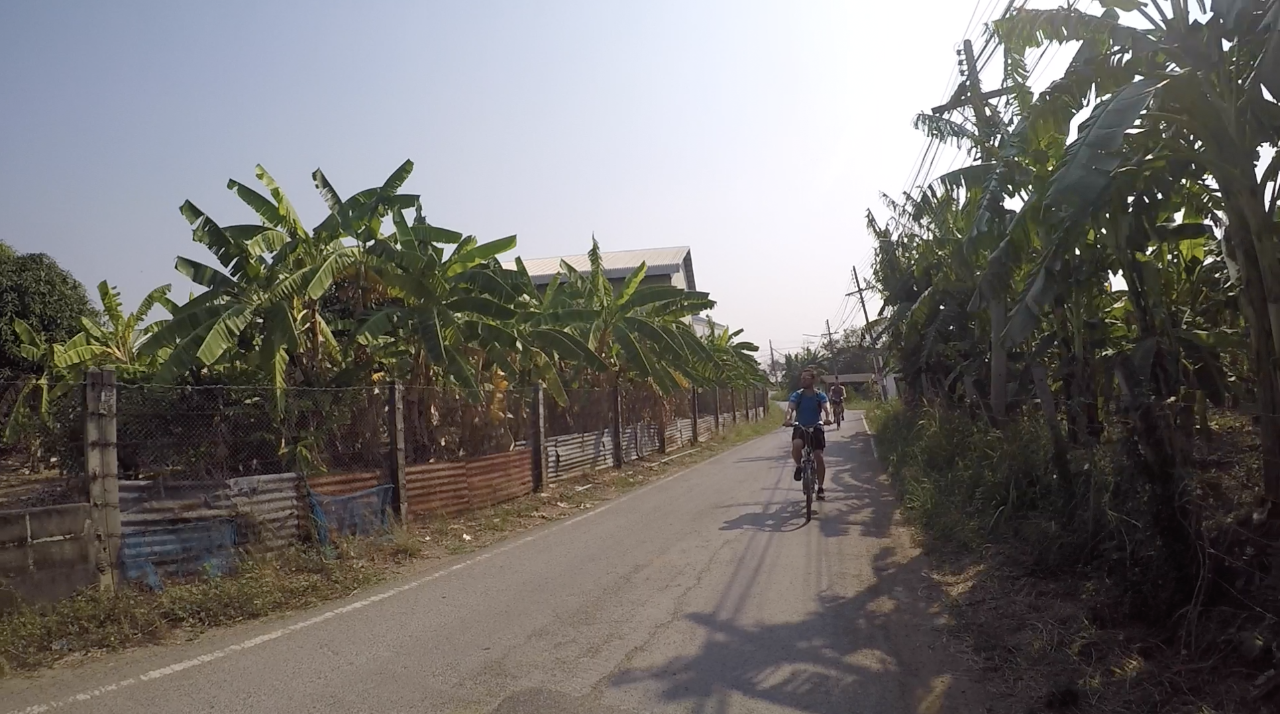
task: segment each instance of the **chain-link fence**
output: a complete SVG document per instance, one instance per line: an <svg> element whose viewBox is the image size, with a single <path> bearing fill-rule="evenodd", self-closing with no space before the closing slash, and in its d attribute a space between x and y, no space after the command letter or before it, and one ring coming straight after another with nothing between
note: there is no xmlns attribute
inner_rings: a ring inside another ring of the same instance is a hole
<svg viewBox="0 0 1280 714"><path fill-rule="evenodd" d="M351 388L313 388L221 385L184 386L116 384L116 454L119 479L179 484L221 484L232 478L292 472L310 475L330 473L387 473L392 446L391 384ZM606 388L569 389L562 404L545 392L543 435L554 459L570 466L552 476L612 465L615 459L612 430L615 409L623 431L623 460L687 444L706 429L708 418L719 412L721 429L732 424L734 412L746 414L749 391L707 388L664 395L650 385L626 383L617 390ZM0 452L0 508L22 508L86 501L84 432L85 394L83 383L51 384L30 380L0 384L0 414L4 437ZM532 432L534 390L491 386L475 389L402 385L399 389L406 465L459 461L510 452L526 445ZM698 428L692 421L696 401Z"/></svg>
<svg viewBox="0 0 1280 714"><path fill-rule="evenodd" d="M189 483L219 483L237 477L297 471L303 473L380 468L385 463L388 444L386 387L326 389L219 386L179 387L152 385L121 385L117 387L117 456L121 479L142 479Z"/></svg>
<svg viewBox="0 0 1280 714"><path fill-rule="evenodd" d="M532 390L491 388L474 390L434 387L408 386L402 388L406 464L419 464L437 461L452 461L507 452L527 441L530 427L529 419Z"/></svg>
<svg viewBox="0 0 1280 714"><path fill-rule="evenodd" d="M83 476L83 385L79 383L53 383L30 379L13 382L0 382L0 510L49 506L83 501L88 497Z"/></svg>

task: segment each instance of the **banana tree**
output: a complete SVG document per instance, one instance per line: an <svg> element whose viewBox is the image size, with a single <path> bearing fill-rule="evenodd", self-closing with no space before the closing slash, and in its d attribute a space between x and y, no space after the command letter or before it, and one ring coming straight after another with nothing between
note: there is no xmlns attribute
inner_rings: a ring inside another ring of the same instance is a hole
<svg viewBox="0 0 1280 714"><path fill-rule="evenodd" d="M623 376L651 382L665 394L677 391L700 376L699 366L710 363L713 358L706 346L693 332L686 320L715 306L706 293L689 291L670 285L641 286L648 266L638 265L616 291L606 276L598 242L594 238L588 256L591 271L583 273L567 263L562 263L567 297L587 311L579 333L594 354L609 368L605 376L611 386Z"/></svg>
<svg viewBox="0 0 1280 714"><path fill-rule="evenodd" d="M1275 365L1280 352L1280 235L1274 220L1280 188L1280 158L1260 167L1257 156L1278 144L1275 103L1263 90L1275 97L1280 90L1280 3L1275 0L1218 0L1205 9L1207 14L1195 18L1184 1L1112 0L1098 17L1070 8L1019 11L996 25L1004 41L1028 47L1050 42L1104 43L1109 67L1120 66L1142 78L1115 92L1095 110L1095 127L1104 124L1115 140L1098 142L1100 148L1119 146L1119 136L1131 129L1141 116L1143 125L1168 137L1174 158L1202 165L1213 177L1227 221L1224 239L1227 255L1239 269L1241 309L1249 325L1253 370L1258 392L1265 492L1272 502L1280 500L1280 376ZM1103 188L1120 161L1100 151L1092 157L1103 159L1087 185ZM1140 13L1150 27L1134 28L1120 22L1112 7ZM1103 121L1100 111L1113 115Z"/></svg>
<svg viewBox="0 0 1280 714"><path fill-rule="evenodd" d="M483 323L480 330L482 339L491 346L491 359L501 364L524 384L542 383L560 406L566 405L568 398L560 375L570 363L597 372L606 372L610 367L574 332L590 324L596 315L593 310L577 307L567 290L561 290L560 275L554 276L544 290L537 289L521 258L516 257L514 269L492 272L502 280L494 296L513 307L516 313L514 319L503 323Z"/></svg>
<svg viewBox="0 0 1280 714"><path fill-rule="evenodd" d="M155 307L160 306L171 314L177 311L178 307L168 296L172 286L165 284L154 289L147 294L132 313L126 315L123 311L119 292L104 280L97 286L106 322L105 327L85 317L80 320L89 346L102 349L93 352L85 351L84 355L93 361L113 365L122 376L135 377L153 372L157 365L155 357L144 357L140 351L146 341L168 323L168 319L158 320L148 324L143 324Z"/></svg>
<svg viewBox="0 0 1280 714"><path fill-rule="evenodd" d="M755 356L759 349L756 344L736 340L744 331L740 329L730 332L728 326L723 326L718 332L713 321L709 333L703 338L712 357L712 361L705 366L704 378L710 384L742 387L759 384L764 379L759 363Z"/></svg>
<svg viewBox="0 0 1280 714"><path fill-rule="evenodd" d="M23 358L31 362L39 376L28 376L17 386L9 416L4 428L4 444L10 445L33 435L40 427L49 428L53 426L52 405L83 381L85 368L97 358L106 354L105 348L90 343L86 333L80 333L65 343L46 342L42 336L20 319L15 319L13 328L20 341L19 351Z"/></svg>
<svg viewBox="0 0 1280 714"><path fill-rule="evenodd" d="M359 306L366 304L374 282L368 279L377 254L370 247L386 240L379 232L383 218L390 212L417 204L417 197L396 193L413 168L407 161L382 186L365 190L343 201L319 169L312 175L331 212L313 231L306 231L292 204L273 178L260 165L255 172L271 198L233 180L227 185L263 222L259 225L220 226L188 200L181 210L193 227L193 239L206 246L219 262L221 269L188 258L178 257L176 269L207 290L177 309L169 323L155 332L142 348L147 355L171 348L157 375L163 382L226 361L240 361L268 372L277 389L298 381L322 385L332 366L340 362L341 343L334 337L320 301L344 277L356 281Z"/></svg>

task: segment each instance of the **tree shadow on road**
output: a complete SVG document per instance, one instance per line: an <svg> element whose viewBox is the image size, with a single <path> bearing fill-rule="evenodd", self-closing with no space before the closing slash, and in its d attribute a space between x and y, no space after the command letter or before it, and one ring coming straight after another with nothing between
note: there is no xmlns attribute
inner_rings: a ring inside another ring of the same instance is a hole
<svg viewBox="0 0 1280 714"><path fill-rule="evenodd" d="M792 711L820 714L855 712L861 714L975 712L979 694L972 682L955 676L944 655L935 649L940 637L931 627L939 618L924 590L922 558L897 561L888 546L876 556L875 574L870 584L853 597L820 596L814 612L802 621L762 626L736 623L733 614L709 612L688 614L687 619L706 631L701 650L691 656L677 657L654 667L618 671L610 683L613 687L647 684L659 686L658 698L673 705L693 703L692 711L724 711L735 694Z"/></svg>
<svg viewBox="0 0 1280 714"><path fill-rule="evenodd" d="M721 527L722 531L734 530L776 532L791 532L803 528L808 522L805 517L803 501L792 501L773 503L749 504L763 506L765 510L743 513L725 522Z"/></svg>
<svg viewBox="0 0 1280 714"><path fill-rule="evenodd" d="M962 667L957 656L946 654L941 644L939 600L926 573L927 561L911 549L905 534L892 532L896 506L865 433L830 440L828 447L828 497L815 520L824 539L855 534L873 540L870 563L832 563L833 567L852 574L850 582L866 582L853 596L822 594L802 620L776 624L742 622L745 603L722 600L713 611L687 614L684 619L704 631L703 644L695 654L673 658L663 663L620 670L610 680L611 687L657 687L659 700L697 712L727 712L731 700L743 697L790 711L817 713L981 712L982 694L969 678L955 675ZM787 518L803 521L803 501L760 503L765 509L728 520L720 530L771 531L786 538L805 537L786 528ZM750 591L762 572L758 564L738 563L736 590ZM745 551L744 559L762 557L760 551Z"/></svg>

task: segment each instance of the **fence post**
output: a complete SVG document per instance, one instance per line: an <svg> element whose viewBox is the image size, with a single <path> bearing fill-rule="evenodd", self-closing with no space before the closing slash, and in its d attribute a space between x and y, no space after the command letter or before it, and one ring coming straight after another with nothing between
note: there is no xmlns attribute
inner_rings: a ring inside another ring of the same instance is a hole
<svg viewBox="0 0 1280 714"><path fill-rule="evenodd" d="M85 376L85 466L89 484L89 498L94 529L96 561L100 588L113 591L118 581L118 561L122 529L119 499L117 453L117 403L116 376L113 367L102 370L92 367Z"/></svg>
<svg viewBox="0 0 1280 714"><path fill-rule="evenodd" d="M393 379L389 384L388 405L388 430L390 437L390 446L388 464L388 477L393 488L392 501L395 514L401 523L407 523L409 515L406 470L403 403L403 386Z"/></svg>
<svg viewBox="0 0 1280 714"><path fill-rule="evenodd" d="M737 405L736 398L736 389L730 387L730 403L732 418L732 424L737 426L738 420L738 414L736 406Z"/></svg>
<svg viewBox="0 0 1280 714"><path fill-rule="evenodd" d="M540 492L543 488L545 480L545 415L543 387L540 382L533 387L532 406L533 417L530 421L529 442L532 462L533 492Z"/></svg>
<svg viewBox="0 0 1280 714"><path fill-rule="evenodd" d="M692 423L691 436L691 443L696 445L699 441L698 428L699 415L698 410L698 388L694 386L691 393L691 419Z"/></svg>
<svg viewBox="0 0 1280 714"><path fill-rule="evenodd" d="M619 385L615 384L610 390L611 419L610 423L612 459L613 467L619 469L623 467L622 426L621 390Z"/></svg>
<svg viewBox="0 0 1280 714"><path fill-rule="evenodd" d="M720 403L720 393L718 385L713 388L714 405L713 418L714 429L718 434L722 429Z"/></svg>
<svg viewBox="0 0 1280 714"><path fill-rule="evenodd" d="M658 445L658 451L663 454L667 453L667 439L666 435L667 429L667 410L669 405L668 396L663 394L659 414Z"/></svg>

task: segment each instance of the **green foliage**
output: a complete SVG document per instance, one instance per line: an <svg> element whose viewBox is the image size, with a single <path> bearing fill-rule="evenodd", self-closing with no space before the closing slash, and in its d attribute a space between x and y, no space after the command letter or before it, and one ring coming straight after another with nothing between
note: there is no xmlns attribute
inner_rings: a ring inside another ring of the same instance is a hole
<svg viewBox="0 0 1280 714"><path fill-rule="evenodd" d="M1077 3L1053 10L1015 8L993 24L1013 101L976 100L951 117L916 120L926 135L963 147L972 162L903 197L885 197L886 216L868 212L868 229L877 242L873 284L884 298L883 311L860 336L883 351L904 383L905 405L875 410L877 437L912 516L935 536L970 548L1003 534L1065 554L1075 564L1114 564L1115 552L1125 553L1125 580L1142 571L1150 615L1168 617L1187 604L1217 566L1196 555L1210 507L1190 495L1196 458L1213 441L1207 407L1254 402L1262 456L1255 480L1275 515L1280 495L1280 266L1278 126L1274 97L1280 4L1272 0L1203 4L1197 16L1183 0L1114 0L1094 16ZM1063 74L1037 95L1027 85L1025 55L1032 47L1079 42ZM976 78L961 89L983 92Z"/></svg>
<svg viewBox="0 0 1280 714"><path fill-rule="evenodd" d="M868 423L875 436L877 448L902 499L906 514L932 537L946 544L972 549L985 545L996 534L1009 532L1020 521L1039 508L1054 510L1057 506L1049 436L1042 423L1018 421L1003 433L954 411L930 408L914 414L900 402L885 402L868 411Z"/></svg>
<svg viewBox="0 0 1280 714"><path fill-rule="evenodd" d="M101 317L90 301L83 285L45 254L17 254L6 246L0 253L0 381L14 381L25 375L39 374L40 368L21 353L22 340L14 329L14 320L22 320L43 341L59 342L71 339L82 329L82 318L96 321Z"/></svg>

